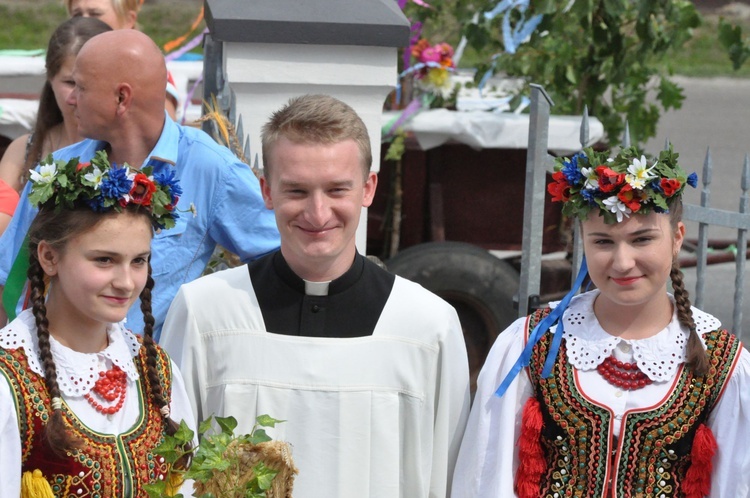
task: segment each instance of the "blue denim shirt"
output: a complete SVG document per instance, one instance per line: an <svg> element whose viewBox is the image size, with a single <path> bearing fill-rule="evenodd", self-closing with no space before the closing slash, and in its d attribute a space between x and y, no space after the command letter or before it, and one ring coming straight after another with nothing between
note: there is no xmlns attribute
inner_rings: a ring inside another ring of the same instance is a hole
<svg viewBox="0 0 750 498"><path fill-rule="evenodd" d="M167 118L159 140L142 167L153 166L155 173L166 168L174 168L183 191L177 206L177 210L187 210L192 202L198 213L182 212L174 228L156 233L152 243L151 265L155 286L152 295L152 309L155 320L155 340L159 337L162 325L172 300L181 284L194 280L201 275L217 243L238 255L246 263L278 248L280 242L273 211L266 209L260 191L259 183L249 166L242 163L226 148L219 145L209 136L200 130L179 125ZM0 239L0 283L4 286L16 255L37 210L28 201L29 183L25 188L10 224ZM108 144L88 139L55 152L53 158L64 160L79 157L81 161L87 161ZM139 300L129 310L126 327L140 334L144 328Z"/></svg>

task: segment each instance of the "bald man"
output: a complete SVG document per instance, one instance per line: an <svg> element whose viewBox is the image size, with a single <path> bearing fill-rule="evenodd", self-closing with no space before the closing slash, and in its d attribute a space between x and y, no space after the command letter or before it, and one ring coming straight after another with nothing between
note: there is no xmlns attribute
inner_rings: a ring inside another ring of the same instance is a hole
<svg viewBox="0 0 750 498"><path fill-rule="evenodd" d="M67 160L78 156L82 162L90 160L98 150L106 150L112 162L139 167L152 166L154 174L174 174L183 189L178 208L186 209L193 203L197 214L183 213L174 228L156 233L152 245L151 267L155 282L152 303L157 340L168 308L180 285L193 280L201 275L217 243L237 254L245 263L279 248L279 238L273 212L265 209L258 181L249 167L241 162L226 148L218 145L205 133L194 128L181 126L169 119L164 109L164 91L167 75L163 54L148 36L135 30L116 30L93 37L81 48L73 69L74 89L66 102L75 108L79 134L87 139L55 152L54 159ZM14 262L36 211L28 201L28 184L11 222L0 239L0 285L5 286L3 300L6 309L0 316L0 325L5 323L5 312L12 316L23 308L24 294L16 281L16 274L25 275L14 268ZM127 327L138 334L143 330L143 324L139 305L134 305L128 317Z"/></svg>

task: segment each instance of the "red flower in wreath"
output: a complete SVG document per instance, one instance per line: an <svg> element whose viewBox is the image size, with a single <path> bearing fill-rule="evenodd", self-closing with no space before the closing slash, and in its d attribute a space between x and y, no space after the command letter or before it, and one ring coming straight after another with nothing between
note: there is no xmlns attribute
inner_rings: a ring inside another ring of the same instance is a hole
<svg viewBox="0 0 750 498"><path fill-rule="evenodd" d="M674 195L678 191L681 186L681 184L679 180L671 178L667 179L661 179L660 185L666 197L670 197Z"/></svg>
<svg viewBox="0 0 750 498"><path fill-rule="evenodd" d="M156 190L155 184L143 173L137 173L133 181L133 185L129 193L132 203L138 204L146 206L150 206L152 197Z"/></svg>
<svg viewBox="0 0 750 498"><path fill-rule="evenodd" d="M641 205L641 196L634 190L630 184L627 184L622 187L617 195L618 199L634 213L640 209Z"/></svg>
<svg viewBox="0 0 750 498"><path fill-rule="evenodd" d="M548 192L551 194L553 202L567 202L570 197L570 185L568 184L562 171L556 171L552 176L554 182L549 184L547 188Z"/></svg>
<svg viewBox="0 0 750 498"><path fill-rule="evenodd" d="M89 162L81 162L80 164L79 162L76 168L76 172L78 172L85 168L90 166L92 164Z"/></svg>
<svg viewBox="0 0 750 498"><path fill-rule="evenodd" d="M603 192L611 192L625 181L625 174L616 172L610 168L602 165L597 167L595 170L598 176L599 189Z"/></svg>

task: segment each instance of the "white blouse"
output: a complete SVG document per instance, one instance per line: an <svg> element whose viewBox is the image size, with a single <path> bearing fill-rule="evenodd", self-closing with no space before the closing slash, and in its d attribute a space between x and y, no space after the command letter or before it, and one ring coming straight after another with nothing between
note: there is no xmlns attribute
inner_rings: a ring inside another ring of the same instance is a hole
<svg viewBox="0 0 750 498"><path fill-rule="evenodd" d="M618 434L623 416L628 411L655 405L666 396L686 358L687 330L681 326L675 313L667 327L657 334L646 339L623 339L611 335L602 329L593 311L593 303L599 291L592 291L573 298L564 316L567 359L577 370L578 385L583 394L611 410L613 417L613 434ZM521 415L525 403L533 394L533 388L525 368L515 379L501 398L494 393L524 349L527 322L525 317L515 321L498 337L489 354L478 379L478 388L460 451L453 482L453 498L514 497L513 484L518 461L517 442L520 435ZM750 354L743 347L723 393L707 421L717 441L718 449L713 459L711 497L729 497L738 498L750 496L750 451L746 451L750 438ZM654 382L636 390L624 390L607 382L595 369L611 354L621 361L634 362ZM721 322L712 316L693 307L693 315L699 335L719 329Z"/></svg>
<svg viewBox="0 0 750 498"><path fill-rule="evenodd" d="M111 324L107 331L110 345L98 353L82 353L69 349L50 336L50 347L56 366L58 383L63 399L68 406L85 425L97 433L116 435L129 431L137 421L140 413L140 407L137 382L139 377L133 358L137 356L140 346L135 335L120 324ZM17 414L10 386L7 381L0 381L0 475L2 479L2 496L20 496L21 476L21 436L19 431ZM30 310L25 310L14 320L0 331L0 347L7 349L24 348L31 371L44 376L41 362L34 318ZM92 390L100 372L109 369L116 364L127 376L127 386L123 407L111 416L100 413L83 397ZM172 362L171 418L176 421L184 420L192 430L196 428L182 377ZM191 482L185 482L182 492L186 496L192 496Z"/></svg>

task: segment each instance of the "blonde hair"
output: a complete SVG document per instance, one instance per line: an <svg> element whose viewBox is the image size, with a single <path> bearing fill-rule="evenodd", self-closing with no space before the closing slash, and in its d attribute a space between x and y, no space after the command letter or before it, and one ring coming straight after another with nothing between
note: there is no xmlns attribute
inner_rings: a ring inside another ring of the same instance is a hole
<svg viewBox="0 0 750 498"><path fill-rule="evenodd" d="M142 0L109 0L117 16L121 20L125 20L127 12L133 12L138 13L142 4ZM74 0L64 0L65 7L69 15L71 14L72 4Z"/></svg>
<svg viewBox="0 0 750 498"><path fill-rule="evenodd" d="M359 149L364 178L368 175L372 162L372 154L369 134L363 121L352 107L333 97L326 95L305 95L290 99L286 105L274 113L262 129L262 153L264 160L264 174L267 179L272 168L271 155L272 149L282 137L296 143L329 145L339 143L350 139L355 141Z"/></svg>

